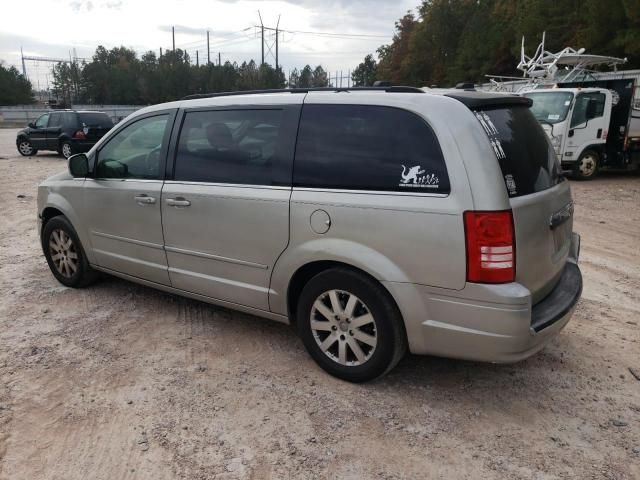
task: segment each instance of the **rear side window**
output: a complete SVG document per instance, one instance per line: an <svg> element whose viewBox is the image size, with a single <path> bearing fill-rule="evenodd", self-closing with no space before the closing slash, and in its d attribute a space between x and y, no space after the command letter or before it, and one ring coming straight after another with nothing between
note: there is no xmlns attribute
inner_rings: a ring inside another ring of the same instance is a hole
<svg viewBox="0 0 640 480"><path fill-rule="evenodd" d="M474 111L475 115L487 134L500 166L509 196L514 197L532 194L550 188L563 180L558 160L544 131L527 106L514 106L509 108L503 108Z"/></svg>
<svg viewBox="0 0 640 480"><path fill-rule="evenodd" d="M180 181L258 185L277 185L290 184L291 176L291 151L295 129L288 125L285 109L243 109L236 110L192 111L186 113L179 138L175 164L174 179Z"/></svg>
<svg viewBox="0 0 640 480"><path fill-rule="evenodd" d="M113 123L108 115L104 113L94 112L96 113L80 113L78 114L81 125L84 124L88 127L111 128L113 125Z"/></svg>
<svg viewBox="0 0 640 480"><path fill-rule="evenodd" d="M63 123L63 114L61 113L51 113L49 117L48 127L62 127Z"/></svg>
<svg viewBox="0 0 640 480"><path fill-rule="evenodd" d="M298 138L294 168L294 185L299 187L399 191L422 193L450 193L450 186L443 155L433 131L420 117L408 111L391 107L352 105L304 105Z"/></svg>
<svg viewBox="0 0 640 480"><path fill-rule="evenodd" d="M72 112L67 112L65 113L64 114L64 126L67 128L78 128L79 126L77 118L77 114Z"/></svg>

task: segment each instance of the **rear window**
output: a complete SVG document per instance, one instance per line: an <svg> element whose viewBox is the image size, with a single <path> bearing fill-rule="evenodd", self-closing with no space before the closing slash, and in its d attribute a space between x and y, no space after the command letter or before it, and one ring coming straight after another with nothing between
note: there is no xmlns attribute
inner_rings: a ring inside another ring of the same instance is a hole
<svg viewBox="0 0 640 480"><path fill-rule="evenodd" d="M300 187L364 190L398 191L416 193L450 193L450 186L444 159L434 132L424 120L409 111L389 107L356 105L304 105L296 150L294 173L294 185Z"/></svg>
<svg viewBox="0 0 640 480"><path fill-rule="evenodd" d="M108 115L104 113L78 113L80 124L84 123L88 127L92 127L111 128L113 125L113 123Z"/></svg>
<svg viewBox="0 0 640 480"><path fill-rule="evenodd" d="M515 197L527 195L545 190L554 186L563 180L557 158L543 129L527 107L523 106L514 106L509 108L490 109L474 111L475 114L488 136L501 169L507 190L510 197Z"/></svg>

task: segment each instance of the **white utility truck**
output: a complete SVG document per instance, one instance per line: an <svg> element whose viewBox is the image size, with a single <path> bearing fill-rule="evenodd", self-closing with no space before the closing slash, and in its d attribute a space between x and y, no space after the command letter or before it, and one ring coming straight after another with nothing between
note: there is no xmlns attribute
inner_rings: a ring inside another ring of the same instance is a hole
<svg viewBox="0 0 640 480"><path fill-rule="evenodd" d="M534 101L531 110L549 137L564 170L570 170L575 178L584 180L594 178L600 168L631 170L640 169L640 111L633 109L634 80L630 79L562 83L558 83L557 87L531 90L522 94Z"/></svg>

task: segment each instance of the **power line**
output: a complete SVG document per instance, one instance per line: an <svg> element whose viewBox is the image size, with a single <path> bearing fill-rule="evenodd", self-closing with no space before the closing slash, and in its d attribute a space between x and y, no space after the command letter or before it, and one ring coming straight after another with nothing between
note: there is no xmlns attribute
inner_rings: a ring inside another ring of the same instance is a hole
<svg viewBox="0 0 640 480"><path fill-rule="evenodd" d="M360 38L367 39L382 38L387 39L390 37L387 35L359 34L354 34L334 32L305 31L295 30L291 30L279 29L280 32L288 33L293 34L298 34L311 35L332 37L343 38ZM272 30L276 30L275 28L269 27L264 27L265 29ZM258 28L260 26L255 26Z"/></svg>

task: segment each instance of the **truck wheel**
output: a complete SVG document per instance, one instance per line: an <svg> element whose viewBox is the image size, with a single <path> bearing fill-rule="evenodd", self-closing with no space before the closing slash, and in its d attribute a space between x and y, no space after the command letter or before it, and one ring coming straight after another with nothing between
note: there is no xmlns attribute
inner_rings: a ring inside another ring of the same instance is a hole
<svg viewBox="0 0 640 480"><path fill-rule="evenodd" d="M365 382L383 375L392 369L406 352L406 336L401 315L392 299L383 287L375 281L354 271L342 268L333 268L318 274L305 285L298 301L296 318L299 332L305 347L314 360L327 372L339 378L352 382Z"/></svg>
<svg viewBox="0 0 640 480"><path fill-rule="evenodd" d="M575 179L580 180L590 180L596 177L599 167L600 157L597 152L590 150L586 150L581 155L574 167L573 174Z"/></svg>

